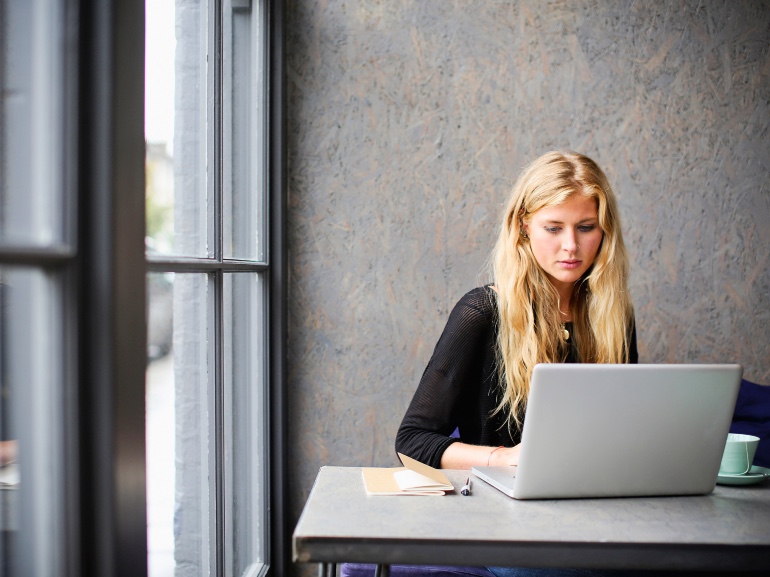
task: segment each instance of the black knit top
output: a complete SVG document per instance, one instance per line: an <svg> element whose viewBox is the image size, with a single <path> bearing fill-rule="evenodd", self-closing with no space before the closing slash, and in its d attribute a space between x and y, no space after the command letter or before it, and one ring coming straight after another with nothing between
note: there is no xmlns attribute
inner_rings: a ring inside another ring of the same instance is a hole
<svg viewBox="0 0 770 577"><path fill-rule="evenodd" d="M514 446L520 442L521 430L509 428L502 413L490 415L499 402L499 385L496 365L497 313L495 291L489 285L472 290L462 297L450 314L447 324L437 344L397 433L396 451L439 469L443 453L450 444L459 440L465 443L486 446ZM638 362L635 328L630 345L630 362ZM571 346L565 362L576 362L578 357L576 350ZM456 429L460 438L450 437ZM571 329L569 322L565 328Z"/></svg>

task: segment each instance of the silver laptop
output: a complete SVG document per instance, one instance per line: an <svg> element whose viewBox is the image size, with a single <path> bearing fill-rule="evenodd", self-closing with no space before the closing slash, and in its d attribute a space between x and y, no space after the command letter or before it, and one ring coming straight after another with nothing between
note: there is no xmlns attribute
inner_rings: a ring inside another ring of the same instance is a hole
<svg viewBox="0 0 770 577"><path fill-rule="evenodd" d="M672 365L540 364L534 368L522 436L522 447L518 467L473 467L472 473L511 497L519 499L574 498L704 494L713 492L742 377L741 365Z"/></svg>

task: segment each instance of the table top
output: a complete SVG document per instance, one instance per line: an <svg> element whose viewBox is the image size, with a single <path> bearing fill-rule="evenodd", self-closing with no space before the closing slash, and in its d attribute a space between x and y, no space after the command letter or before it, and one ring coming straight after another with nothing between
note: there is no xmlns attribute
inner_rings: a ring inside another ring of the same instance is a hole
<svg viewBox="0 0 770 577"><path fill-rule="evenodd" d="M473 493L469 496L459 495L459 488L471 474L467 471L444 471L457 490L444 496L369 496L365 491L360 467L322 467L293 534L294 557L297 562L358 562L400 564L666 569L755 569L766 565L770 552L770 479L753 486L717 486L713 493L704 496L516 501L473 476Z"/></svg>

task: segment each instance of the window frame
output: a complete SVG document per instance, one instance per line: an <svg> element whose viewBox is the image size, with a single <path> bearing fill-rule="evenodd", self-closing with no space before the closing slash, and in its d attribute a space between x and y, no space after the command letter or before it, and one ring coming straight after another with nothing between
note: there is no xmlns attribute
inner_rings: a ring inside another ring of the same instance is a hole
<svg viewBox="0 0 770 577"><path fill-rule="evenodd" d="M211 565L213 575L227 575L226 554L221 551L226 535L226 527L222 518L224 493L222 447L222 426L226 419L223 413L223 387L221 337L223 274L245 272L267 275L267 311L268 324L265 334L267 345L265 357L268 361L267 374L267 430L269 438L266 459L267 501L264 505L268 536L264 551L268 561L259 574L284 575L289 562L289 530L286 523L287 497L285 493L286 429L285 373L286 367L286 308L285 193L285 132L283 118L284 99L283 60L283 3L279 0L263 0L265 34L265 136L261 147L264 165L267 215L265 221L267 244L264 261L244 260L224 257L222 240L224 232L222 199L223 181L223 153L222 68L218 59L214 59L213 67L214 83L209 90L210 106L209 113L214 115L216 128L208 131L208 148L213 151L209 157L213 170L210 176L218 193L209 198L210 236L214 241L207 257L181 257L155 254L146 256L146 273L170 272L175 273L203 273L213 276L215 300L213 313L216 342L212 349L216 382L212 391L212 418L216 423L213 428L221 436L213 441L218 448L213 462L219 481L212 506L217 512L212 530L216 553ZM222 1L216 0L209 3L209 41L221 58Z"/></svg>
<svg viewBox="0 0 770 577"><path fill-rule="evenodd" d="M285 19L283 0L267 0L267 9L267 127L268 141L267 182L269 198L268 218L269 226L268 247L271 265L269 279L270 296L269 356L269 453L268 467L270 480L269 494L270 510L268 547L271 554L268 574L279 576L286 575L291 562L290 551L291 528L288 523L287 463L288 447L288 426L286 388L287 371L288 265L286 238L287 197L286 190L286 127L285 64Z"/></svg>
<svg viewBox="0 0 770 577"><path fill-rule="evenodd" d="M81 575L88 576L147 575L144 409L144 366L146 362L146 338L144 276L144 78L144 3L122 3L118 1L81 0L78 7L79 23L72 31L79 55L77 139L79 152L78 173L78 289L79 323L78 327L80 442L79 474Z"/></svg>

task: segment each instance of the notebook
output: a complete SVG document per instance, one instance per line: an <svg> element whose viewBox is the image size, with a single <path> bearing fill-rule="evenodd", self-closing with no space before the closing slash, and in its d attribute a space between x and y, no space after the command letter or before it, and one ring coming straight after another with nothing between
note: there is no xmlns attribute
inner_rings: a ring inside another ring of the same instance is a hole
<svg viewBox="0 0 770 577"><path fill-rule="evenodd" d="M741 365L677 365L541 364L534 367L522 436L522 447L518 467L473 467L472 473L511 497L519 499L576 498L706 494L713 492L742 376Z"/></svg>
<svg viewBox="0 0 770 577"><path fill-rule="evenodd" d="M404 466L399 468L362 468L365 490L368 495L383 495L387 496L406 495L414 496L419 495L431 496L442 495L449 491L453 491L454 487L442 471L438 470L402 454L398 453L399 458Z"/></svg>

